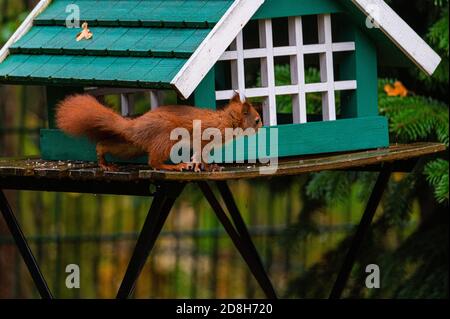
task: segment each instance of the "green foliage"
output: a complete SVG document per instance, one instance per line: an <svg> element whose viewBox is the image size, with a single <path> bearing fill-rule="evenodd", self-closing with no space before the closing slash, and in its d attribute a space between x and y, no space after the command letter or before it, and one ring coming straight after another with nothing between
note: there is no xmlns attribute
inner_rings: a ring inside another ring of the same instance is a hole
<svg viewBox="0 0 450 319"><path fill-rule="evenodd" d="M381 275L382 289L375 289L370 297L379 298L385 295L396 296L399 298L423 298L427 299L448 297L449 285L448 261L449 241L448 216L442 214L432 217L435 219L410 236L399 248L387 254L380 264L382 271Z"/></svg>
<svg viewBox="0 0 450 319"><path fill-rule="evenodd" d="M434 140L449 145L449 112L448 105L433 99L419 96L397 97L390 97L384 92L383 86L393 81L385 80L380 80L379 99L380 111L389 119L391 135L395 141L404 143L428 140ZM431 162L427 167L425 173L430 183L435 189L436 198L440 203L448 199L448 182L449 178L448 167L448 161L441 160L433 164ZM447 164L447 170L442 170L443 162ZM435 179L439 175L439 180Z"/></svg>
<svg viewBox="0 0 450 319"><path fill-rule="evenodd" d="M432 88L443 86L443 90L446 90L449 82L449 12L448 1L443 1L439 0L435 2L436 6L442 7L440 17L429 29L427 36L428 41L440 55L442 58L442 62L431 78L422 73L419 76L422 81L428 86Z"/></svg>
<svg viewBox="0 0 450 319"><path fill-rule="evenodd" d="M432 185L435 190L435 196L437 200L441 203L448 202L449 198L449 162L442 159L438 159L429 163L428 163L426 167L424 172L427 178L428 182Z"/></svg>
<svg viewBox="0 0 450 319"><path fill-rule="evenodd" d="M442 12L441 17L430 29L427 36L430 41L437 50L445 54L448 59L449 55L449 12L448 5Z"/></svg>
<svg viewBox="0 0 450 319"><path fill-rule="evenodd" d="M2 12L2 2L0 2L0 44L5 43L19 26L21 22L25 20L25 19L29 12L23 10L25 9L21 7L22 4L18 3L14 4L17 6L11 6L11 10L15 12L10 16L15 18L13 19L9 19L9 16L6 15L6 12ZM2 1L8 1L4 0Z"/></svg>
<svg viewBox="0 0 450 319"><path fill-rule="evenodd" d="M337 202L341 202L348 198L350 194L353 185L356 181L359 174L355 173L337 172L332 172L326 171L311 175L312 177L306 188L306 193L309 198L316 200L324 200L326 204L332 205Z"/></svg>
<svg viewBox="0 0 450 319"><path fill-rule="evenodd" d="M413 172L407 175L407 176L395 181L391 181L385 194L384 200L382 205L383 209L383 224L386 229L393 227L400 227L411 220L411 216L413 211L413 204L417 196L417 190L420 188L421 176L420 172L424 169L421 164L415 167Z"/></svg>

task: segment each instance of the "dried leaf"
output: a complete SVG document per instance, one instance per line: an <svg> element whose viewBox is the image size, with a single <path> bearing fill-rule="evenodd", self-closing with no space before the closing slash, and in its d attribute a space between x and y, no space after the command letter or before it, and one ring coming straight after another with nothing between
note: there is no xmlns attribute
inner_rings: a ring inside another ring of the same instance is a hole
<svg viewBox="0 0 450 319"><path fill-rule="evenodd" d="M385 85L384 90L388 96L397 97L397 96L401 97L405 97L407 96L409 92L402 82L398 81L396 81L393 86L390 84Z"/></svg>
<svg viewBox="0 0 450 319"><path fill-rule="evenodd" d="M83 30L77 35L76 40L77 42L81 41L85 39L85 40L89 40L93 38L93 33L89 30L87 21L86 23L85 21L82 25Z"/></svg>

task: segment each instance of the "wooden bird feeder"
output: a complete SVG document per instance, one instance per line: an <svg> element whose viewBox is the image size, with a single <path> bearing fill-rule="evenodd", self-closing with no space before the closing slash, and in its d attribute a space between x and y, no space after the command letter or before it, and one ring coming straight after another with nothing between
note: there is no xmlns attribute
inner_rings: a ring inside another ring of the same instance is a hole
<svg viewBox="0 0 450 319"><path fill-rule="evenodd" d="M46 85L49 127L41 131L41 152L44 160L77 160L96 161L95 146L86 139L76 139L65 135L55 127L55 105L68 94L88 92L94 95L121 94L123 115L133 113L132 95L137 92L147 92L153 109L163 103L163 92L170 90L177 92L181 103L190 103L199 107L217 108L232 97L235 89L248 98L256 98L262 100L264 125L278 128L278 153L280 157L381 148L389 146L387 119L378 114L377 79L378 66L385 64L406 65L411 61L428 74L432 75L442 59L383 1L349 0L233 0L149 1L106 1L100 6L97 1L42 0L0 52L0 84ZM94 37L88 41L74 41L79 30L66 27L66 8L71 4L79 5L81 15L80 21L86 21ZM290 65L290 84L277 84L275 68L278 61L283 61ZM320 95L322 102L322 114L308 114L307 94ZM281 96L290 96L292 100L292 114L282 115L277 112L277 99ZM308 83L304 71L312 65L314 60L320 72L320 82ZM250 79L260 77L259 86L248 85ZM249 62L255 62L259 67L250 67ZM249 158L249 154L243 153L240 158Z"/></svg>

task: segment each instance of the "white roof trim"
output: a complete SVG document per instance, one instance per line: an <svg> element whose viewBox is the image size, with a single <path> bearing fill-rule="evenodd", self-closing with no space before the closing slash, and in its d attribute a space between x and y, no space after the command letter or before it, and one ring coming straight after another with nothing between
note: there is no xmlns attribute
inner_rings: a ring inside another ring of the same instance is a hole
<svg viewBox="0 0 450 319"><path fill-rule="evenodd" d="M440 63L442 59L405 21L390 7L382 0L351 0L356 6L368 16L374 19L374 23L378 24L381 31L395 43L397 47L403 51L415 64L429 75L432 75Z"/></svg>
<svg viewBox="0 0 450 319"><path fill-rule="evenodd" d="M51 2L51 0L40 0L39 2L16 31L1 49L0 52L0 63L4 61L9 54L9 50L11 46L19 40L23 35L27 33L32 26L33 25L33 21L40 13L46 9Z"/></svg>
<svg viewBox="0 0 450 319"><path fill-rule="evenodd" d="M231 6L201 44L183 67L174 78L171 83L185 99L189 97L225 51L242 29L249 21L264 2L266 0L235 0Z"/></svg>

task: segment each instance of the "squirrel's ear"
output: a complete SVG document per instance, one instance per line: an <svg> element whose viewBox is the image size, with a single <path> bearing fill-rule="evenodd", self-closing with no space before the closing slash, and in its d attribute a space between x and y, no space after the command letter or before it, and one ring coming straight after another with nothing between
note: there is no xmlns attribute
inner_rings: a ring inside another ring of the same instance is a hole
<svg viewBox="0 0 450 319"><path fill-rule="evenodd" d="M246 97L240 94L239 91L235 90L234 93L234 95L230 101L231 104L231 102L240 103L245 103L246 101Z"/></svg>
<svg viewBox="0 0 450 319"><path fill-rule="evenodd" d="M234 91L234 94L230 101L230 105L232 103L241 103L241 100L240 95L238 91Z"/></svg>

